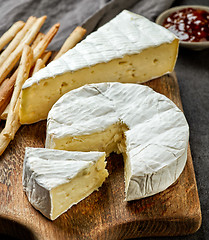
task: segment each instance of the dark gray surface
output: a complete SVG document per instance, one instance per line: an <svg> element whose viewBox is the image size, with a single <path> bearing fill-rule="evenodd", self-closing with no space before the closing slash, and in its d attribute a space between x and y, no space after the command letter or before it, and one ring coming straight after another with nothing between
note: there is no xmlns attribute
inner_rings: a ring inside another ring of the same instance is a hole
<svg viewBox="0 0 209 240"><path fill-rule="evenodd" d="M190 143L194 166L196 177L202 212L202 224L200 229L194 234L187 236L178 237L152 238L141 238L141 240L152 240L156 239L169 240L209 240L209 50L199 51L200 52L180 48L178 57L175 69L179 84L181 97L185 114L190 127ZM174 2L173 6L182 5L205 5L209 6L209 0L179 0Z"/></svg>
<svg viewBox="0 0 209 240"><path fill-rule="evenodd" d="M190 236L157 238L140 238L146 240L160 239L165 240L171 239L174 240L209 240L209 203L208 199L209 193L209 186L208 182L209 176L209 50L205 50L201 52L196 52L186 49L180 48L179 55L175 69L179 83L181 96L185 114L190 126L190 142L196 176L200 199L203 218L202 226L198 232ZM57 22L61 22L61 27L50 48L56 51L75 26L80 25L87 18L103 7L109 1L107 0L53 0L49 1L45 0L21 0L17 1L13 0L0 0L0 35L14 22L21 19L26 20L30 15L39 16L47 14L48 18L43 30L47 30L51 25ZM94 17L86 26L93 23L92 29L99 26L112 17L117 14L118 8L124 9L123 1L128 6L132 6L131 8L134 12L139 13L154 20L160 12L169 7L172 3L173 6L180 5L196 4L209 5L209 0L176 0L174 4L172 0L140 0L133 6L134 0L124 1L126 0L114 0L115 3L105 11L101 10L103 15L97 14L99 24L95 24ZM0 239L9 239L0 235Z"/></svg>

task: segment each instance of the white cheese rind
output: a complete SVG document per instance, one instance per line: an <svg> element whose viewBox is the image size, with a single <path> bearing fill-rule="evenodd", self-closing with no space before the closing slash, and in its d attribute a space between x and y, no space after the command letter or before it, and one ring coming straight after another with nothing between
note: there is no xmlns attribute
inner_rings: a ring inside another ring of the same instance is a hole
<svg viewBox="0 0 209 240"><path fill-rule="evenodd" d="M126 10L124 10L112 20L91 34L87 36L85 40L78 44L58 59L50 63L44 68L39 71L24 83L23 89L27 88L43 79L52 78L67 72L73 72L83 68L90 67L99 63L109 62L114 59L122 58L127 55L137 54L150 47L156 47L166 43L171 43L176 37L173 33L141 16L130 12Z"/></svg>
<svg viewBox="0 0 209 240"><path fill-rule="evenodd" d="M46 147L51 148L57 148L57 144L64 139L68 140L73 143L82 136L81 149L83 145L88 146L88 140L91 135L103 132L115 123L125 124L126 128L124 135L125 147L122 147L122 141L118 142L118 150L125 154L127 158L125 162L128 162L130 166L126 183L126 200L132 200L150 196L162 191L175 182L184 168L186 162L189 133L188 125L183 113L174 103L163 95L156 93L149 87L136 84L106 83L91 84L72 91L66 94L58 100L49 113L47 123L47 130ZM95 136L95 144L89 144L89 150L101 151L107 143L102 142L99 144ZM72 145L63 144L63 149L70 150L74 150Z"/></svg>
<svg viewBox="0 0 209 240"><path fill-rule="evenodd" d="M26 193L29 200L32 205L41 212L47 217L54 220L53 212L55 207L53 197L51 191L56 188L61 187L69 183L74 179L79 178L79 174L93 166L103 157L105 156L105 152L71 152L59 150L40 148L26 148L24 161L23 168L23 189ZM102 178L108 177L107 171L103 169L98 169L103 174ZM63 210L66 211L73 205L87 196L85 196L72 203L72 204ZM64 212L60 212L56 217L57 217Z"/></svg>
<svg viewBox="0 0 209 240"><path fill-rule="evenodd" d="M125 10L109 22L91 34L84 40L71 49L57 60L53 61L34 75L24 83L21 94L20 101L19 116L21 124L30 124L47 118L48 113L55 102L64 94L70 91L86 84L106 82L137 83L145 82L173 71L177 57L179 41L173 33L141 16L132 13Z"/></svg>

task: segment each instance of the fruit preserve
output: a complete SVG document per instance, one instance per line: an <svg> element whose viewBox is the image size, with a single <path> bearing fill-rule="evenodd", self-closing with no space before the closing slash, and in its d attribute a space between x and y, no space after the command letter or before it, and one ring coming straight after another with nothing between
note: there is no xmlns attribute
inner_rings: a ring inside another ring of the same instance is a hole
<svg viewBox="0 0 209 240"><path fill-rule="evenodd" d="M209 41L209 13L204 10L189 8L185 8L185 9L177 11L173 13L164 20L163 26L173 32L181 41L200 42L205 41Z"/></svg>

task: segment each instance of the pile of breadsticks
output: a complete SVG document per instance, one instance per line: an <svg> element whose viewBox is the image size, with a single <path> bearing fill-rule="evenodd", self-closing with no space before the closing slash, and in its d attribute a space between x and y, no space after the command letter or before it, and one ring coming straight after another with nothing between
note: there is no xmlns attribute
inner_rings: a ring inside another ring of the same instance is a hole
<svg viewBox="0 0 209 240"><path fill-rule="evenodd" d="M19 102L22 87L25 81L35 73L46 65L49 60L53 60L58 58L63 54L73 47L82 39L86 32L86 30L81 27L77 27L69 36L54 59L50 59L52 52L45 50L59 29L60 24L55 24L46 34L39 32L46 19L46 16L38 18L31 16L26 22L20 21L13 24L8 31L1 36L0 41L0 51L3 50L0 55L0 118L6 120L5 126L0 134L0 155L2 154L10 142L14 137L17 131L21 125L19 121L19 108L20 100Z"/></svg>

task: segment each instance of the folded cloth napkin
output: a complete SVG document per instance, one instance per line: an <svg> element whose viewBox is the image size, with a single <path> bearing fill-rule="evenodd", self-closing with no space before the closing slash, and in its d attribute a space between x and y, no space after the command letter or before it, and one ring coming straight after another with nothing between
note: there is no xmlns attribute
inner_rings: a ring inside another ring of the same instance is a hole
<svg viewBox="0 0 209 240"><path fill-rule="evenodd" d="M58 33L50 45L49 48L53 50L57 50L60 48L64 41L76 26L82 25L86 28L88 33L92 32L114 17L120 12L125 9L129 9L129 10L147 17L152 20L161 12L170 7L174 1L174 0L124 0L84 0L74 1L76 0L35 0L37 1L29 0L21 0L17 1L13 0L0 0L0 36L16 21L21 20L25 20L32 15L38 17L46 14L48 18L42 29L43 33L47 31L49 27L58 22L61 24L60 28Z"/></svg>

